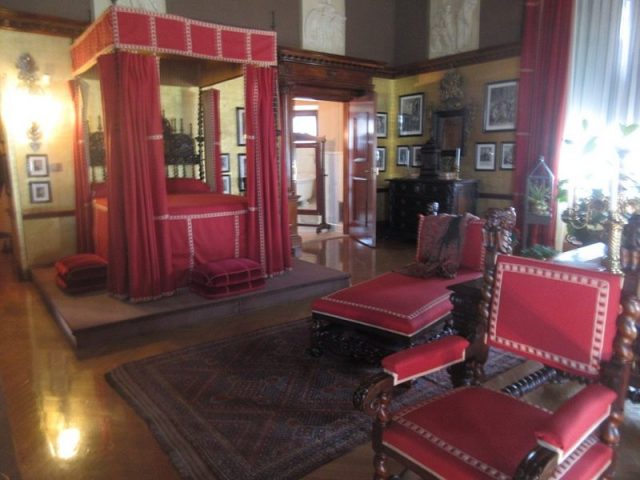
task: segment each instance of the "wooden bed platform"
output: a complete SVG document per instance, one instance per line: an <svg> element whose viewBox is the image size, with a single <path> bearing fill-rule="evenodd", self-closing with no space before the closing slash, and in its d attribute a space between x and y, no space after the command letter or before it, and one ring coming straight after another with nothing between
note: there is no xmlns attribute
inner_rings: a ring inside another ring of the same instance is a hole
<svg viewBox="0 0 640 480"><path fill-rule="evenodd" d="M123 339L141 335L209 322L213 325L217 319L291 302L319 297L349 285L349 275L339 271L293 258L293 270L284 275L268 279L265 288L251 293L214 300L209 300L181 288L174 296L151 302L133 304L114 299L104 291L80 295L69 295L61 291L54 282L56 273L53 267L36 267L32 269L33 280L52 314L79 356L89 356L103 347Z"/></svg>

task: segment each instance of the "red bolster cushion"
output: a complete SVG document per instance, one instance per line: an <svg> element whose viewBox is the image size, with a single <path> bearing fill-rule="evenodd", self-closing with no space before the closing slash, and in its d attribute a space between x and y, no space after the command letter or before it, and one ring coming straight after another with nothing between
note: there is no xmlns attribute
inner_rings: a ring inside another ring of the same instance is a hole
<svg viewBox="0 0 640 480"><path fill-rule="evenodd" d="M612 404L617 399L617 394L608 388L598 384L594 384L586 387L566 402L537 429L535 434L539 444L558 452L560 456L559 463L578 446L608 415Z"/></svg>
<svg viewBox="0 0 640 480"><path fill-rule="evenodd" d="M264 278L260 264L252 259L244 258L229 258L209 262L204 264L197 265L192 271L191 280L193 284L210 287L219 287L240 284Z"/></svg>
<svg viewBox="0 0 640 480"><path fill-rule="evenodd" d="M393 376L395 385L427 374L453 364L464 360L466 349L470 345L469 341L462 337L452 335L435 341L431 343L424 344L389 355L382 360L382 366L385 371Z"/></svg>
<svg viewBox="0 0 640 480"><path fill-rule="evenodd" d="M64 280L66 284L72 284L96 280L106 280L107 272L107 261L100 256L95 254L88 254L77 254L64 257L55 262L54 266L59 277Z"/></svg>
<svg viewBox="0 0 640 480"><path fill-rule="evenodd" d="M170 194L197 193L210 193L211 191L207 184L197 179L189 178L172 178L166 180L167 193Z"/></svg>

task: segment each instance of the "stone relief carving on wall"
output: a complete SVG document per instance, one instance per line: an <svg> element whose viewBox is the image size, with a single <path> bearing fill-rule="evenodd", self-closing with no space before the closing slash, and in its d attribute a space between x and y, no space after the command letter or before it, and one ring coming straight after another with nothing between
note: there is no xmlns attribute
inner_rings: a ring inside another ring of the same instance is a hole
<svg viewBox="0 0 640 480"><path fill-rule="evenodd" d="M302 45L304 49L312 50L341 55L345 55L345 29L346 21L344 0L302 0Z"/></svg>
<svg viewBox="0 0 640 480"><path fill-rule="evenodd" d="M479 0L431 0L429 27L429 59L477 49L479 44Z"/></svg>
<svg viewBox="0 0 640 480"><path fill-rule="evenodd" d="M166 0L118 0L115 2L118 6L125 7L129 7L144 10L146 10L157 13L166 13ZM102 12L113 4L112 0L92 0L91 4L94 20L102 14Z"/></svg>

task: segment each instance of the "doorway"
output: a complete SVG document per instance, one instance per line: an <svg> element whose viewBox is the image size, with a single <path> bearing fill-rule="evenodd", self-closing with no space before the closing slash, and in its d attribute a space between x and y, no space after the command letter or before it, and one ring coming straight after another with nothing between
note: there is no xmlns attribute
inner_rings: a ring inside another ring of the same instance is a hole
<svg viewBox="0 0 640 480"><path fill-rule="evenodd" d="M342 102L298 98L294 98L293 111L293 125L294 151L293 171L298 199L298 213L297 222L299 226L310 226L315 228L318 233L323 230L343 233L344 177L344 106Z"/></svg>

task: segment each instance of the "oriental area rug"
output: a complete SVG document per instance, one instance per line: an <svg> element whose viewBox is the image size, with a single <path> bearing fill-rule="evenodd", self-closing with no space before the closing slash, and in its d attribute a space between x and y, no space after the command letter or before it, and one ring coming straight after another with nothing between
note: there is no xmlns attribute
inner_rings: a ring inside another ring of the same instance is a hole
<svg viewBox="0 0 640 480"><path fill-rule="evenodd" d="M310 321L298 321L289 324L265 329L240 336L191 347L122 365L107 374L107 380L148 423L153 433L184 479L256 480L297 479L370 440L371 418L353 408L352 394L362 380L379 371L330 354L317 358L307 355ZM446 391L449 386L448 376L444 373L416 382L415 386L400 395L395 403L402 405ZM489 375L504 371L521 362L508 354L494 353L486 370Z"/></svg>

